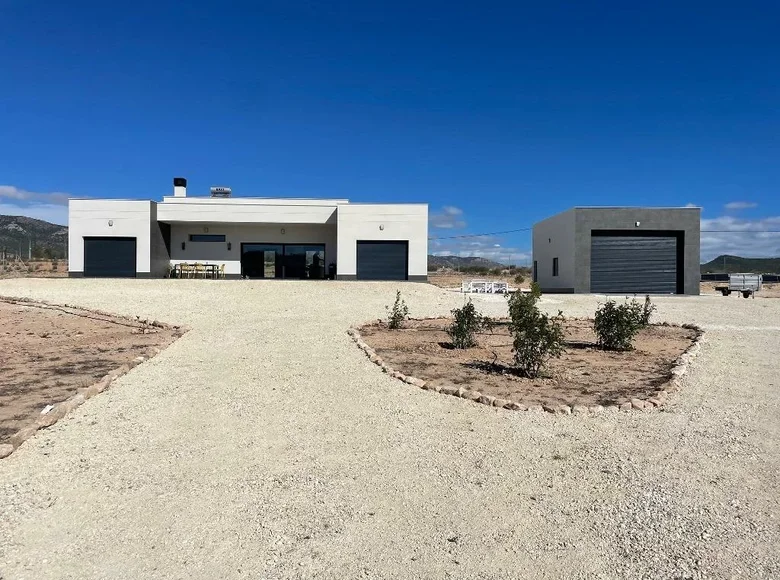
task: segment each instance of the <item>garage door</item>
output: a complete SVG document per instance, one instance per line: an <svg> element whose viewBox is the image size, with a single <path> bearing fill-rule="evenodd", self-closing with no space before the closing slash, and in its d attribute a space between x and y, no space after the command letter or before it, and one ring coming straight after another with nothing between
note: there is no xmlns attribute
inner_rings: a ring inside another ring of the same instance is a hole
<svg viewBox="0 0 780 580"><path fill-rule="evenodd" d="M591 241L591 292L607 294L678 293L678 251L678 240L676 236L624 236L598 235L594 231Z"/></svg>
<svg viewBox="0 0 780 580"><path fill-rule="evenodd" d="M95 277L136 277L136 238L98 237L84 237L84 276Z"/></svg>
<svg viewBox="0 0 780 580"><path fill-rule="evenodd" d="M357 280L408 280L408 241L357 241Z"/></svg>

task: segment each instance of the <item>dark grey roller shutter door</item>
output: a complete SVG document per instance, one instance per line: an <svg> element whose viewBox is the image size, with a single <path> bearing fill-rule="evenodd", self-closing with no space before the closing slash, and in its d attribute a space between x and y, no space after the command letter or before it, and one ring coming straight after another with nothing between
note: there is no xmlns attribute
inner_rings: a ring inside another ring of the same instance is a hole
<svg viewBox="0 0 780 580"><path fill-rule="evenodd" d="M357 241L357 267L356 276L358 280L408 280L408 241Z"/></svg>
<svg viewBox="0 0 780 580"><path fill-rule="evenodd" d="M677 293L677 237L607 236L595 236L591 237L591 292L607 294Z"/></svg>
<svg viewBox="0 0 780 580"><path fill-rule="evenodd" d="M136 277L136 238L98 237L84 237L84 277Z"/></svg>

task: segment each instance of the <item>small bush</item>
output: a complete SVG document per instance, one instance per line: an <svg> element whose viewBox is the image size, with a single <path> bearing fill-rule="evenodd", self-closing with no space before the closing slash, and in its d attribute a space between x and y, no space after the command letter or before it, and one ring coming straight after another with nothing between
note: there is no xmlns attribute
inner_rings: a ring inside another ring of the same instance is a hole
<svg viewBox="0 0 780 580"><path fill-rule="evenodd" d="M564 347L563 316L560 310L556 316L551 317L539 311L536 304L541 294L537 285L532 285L532 291L528 293L517 292L509 297L509 313L511 321L509 327L513 340L514 364L519 371L529 378L536 378L546 365L550 358L557 358L563 353Z"/></svg>
<svg viewBox="0 0 780 580"><path fill-rule="evenodd" d="M409 312L408 308L405 302L401 297L400 289L396 293L396 298L392 308L386 305L386 309L388 312L388 327L391 329L397 329L401 328L404 321L408 318Z"/></svg>
<svg viewBox="0 0 780 580"><path fill-rule="evenodd" d="M597 336L599 346L606 350L624 351L633 349L633 340L638 331L642 328L643 307L634 300L617 305L613 300L609 300L597 309L594 321L594 330Z"/></svg>
<svg viewBox="0 0 780 580"><path fill-rule="evenodd" d="M488 317L483 316L476 310L470 298L467 302L461 309L453 309L451 312L454 318L451 326L447 329L447 333L451 338L453 346L458 349L467 349L476 346L476 333L484 329L488 329L492 328L492 320Z"/></svg>
<svg viewBox="0 0 780 580"><path fill-rule="evenodd" d="M642 328L649 326L651 316L656 310L656 306L652 303L649 295L646 295L645 299L640 315L640 324Z"/></svg>
<svg viewBox="0 0 780 580"><path fill-rule="evenodd" d="M518 285L520 285L524 283L525 282L525 278L523 274L517 274L514 278L514 283Z"/></svg>

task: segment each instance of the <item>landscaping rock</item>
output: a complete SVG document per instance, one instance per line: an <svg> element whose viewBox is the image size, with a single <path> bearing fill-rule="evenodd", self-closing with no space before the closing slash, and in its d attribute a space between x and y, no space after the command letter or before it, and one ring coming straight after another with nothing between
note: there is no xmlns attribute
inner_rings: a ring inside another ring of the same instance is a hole
<svg viewBox="0 0 780 580"><path fill-rule="evenodd" d="M468 399L473 400L471 401L479 402L482 396L481 392L477 391L469 391Z"/></svg>
<svg viewBox="0 0 780 580"><path fill-rule="evenodd" d="M528 409L528 407L520 403L514 402L510 402L508 406L506 408L517 411L524 411Z"/></svg>
<svg viewBox="0 0 780 580"><path fill-rule="evenodd" d="M533 412L540 413L544 413L545 410L542 405L532 405L528 406L527 410Z"/></svg>
<svg viewBox="0 0 780 580"><path fill-rule="evenodd" d="M495 397L488 395L481 395L479 399L479 402L486 405L491 406L492 406L494 401L495 401Z"/></svg>
<svg viewBox="0 0 780 580"><path fill-rule="evenodd" d="M38 425L30 425L23 428L18 431L11 436L9 441L11 445L15 448L19 447L22 443L34 435L38 429Z"/></svg>
<svg viewBox="0 0 780 580"><path fill-rule="evenodd" d="M423 380L418 378L412 377L409 383L420 388L424 388L426 384L427 383Z"/></svg>
<svg viewBox="0 0 780 580"><path fill-rule="evenodd" d="M631 399L631 400L630 404L631 408L637 409L639 410L644 409L645 405L644 401L637 399Z"/></svg>
<svg viewBox="0 0 780 580"><path fill-rule="evenodd" d="M11 444L0 444L0 459L4 458L10 455L14 450L14 446Z"/></svg>
<svg viewBox="0 0 780 580"><path fill-rule="evenodd" d="M44 415L40 415L36 420L36 425L40 428L49 427L66 415L66 409L60 404L56 404L53 409Z"/></svg>
<svg viewBox="0 0 780 580"><path fill-rule="evenodd" d="M583 405L574 405L572 408L572 412L576 414L586 414L588 411L588 407Z"/></svg>
<svg viewBox="0 0 780 580"><path fill-rule="evenodd" d="M663 404L661 400L657 398L653 397L654 398L649 398L648 401L650 403L656 407L661 407Z"/></svg>
<svg viewBox="0 0 780 580"><path fill-rule="evenodd" d="M454 386L448 385L444 386L442 386L440 390L441 393L447 395L454 395L458 392L459 388Z"/></svg>
<svg viewBox="0 0 780 580"><path fill-rule="evenodd" d="M558 406L559 405L550 403L551 404L543 404L542 407L544 411L555 414L558 410Z"/></svg>
<svg viewBox="0 0 780 580"><path fill-rule="evenodd" d="M632 408L632 404L629 402L625 402L620 405L619 408L622 411L630 411Z"/></svg>
<svg viewBox="0 0 780 580"><path fill-rule="evenodd" d="M495 398L493 402L493 406L503 408L510 404L511 403L507 400L499 398Z"/></svg>
<svg viewBox="0 0 780 580"><path fill-rule="evenodd" d="M558 408L557 412L563 414L569 415L572 413L572 409L570 406L566 405L559 405Z"/></svg>
<svg viewBox="0 0 780 580"><path fill-rule="evenodd" d="M602 405L596 405L588 407L588 409L591 413L598 414L602 413L606 410L605 409Z"/></svg>

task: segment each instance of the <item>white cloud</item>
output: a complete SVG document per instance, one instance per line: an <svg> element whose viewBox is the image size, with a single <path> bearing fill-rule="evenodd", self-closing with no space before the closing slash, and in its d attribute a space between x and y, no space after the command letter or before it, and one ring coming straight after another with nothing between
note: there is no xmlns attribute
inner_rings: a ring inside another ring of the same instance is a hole
<svg viewBox="0 0 780 580"><path fill-rule="evenodd" d="M750 220L737 218L730 216L723 216L712 219L702 219L701 224L701 256L702 262L707 262L722 254L735 255L743 257L775 257L780 256L780 216Z"/></svg>
<svg viewBox="0 0 780 580"><path fill-rule="evenodd" d="M439 256L481 257L505 264L511 263L520 266L531 264L531 252L525 249L497 244L501 240L493 236L483 236L476 238L465 238L438 240L429 240L429 250L431 254Z"/></svg>
<svg viewBox="0 0 780 580"><path fill-rule="evenodd" d="M68 221L68 199L73 196L67 193L59 192L35 192L9 185L0 185L0 215L24 216L39 219L60 225L65 225Z"/></svg>
<svg viewBox="0 0 780 580"><path fill-rule="evenodd" d="M461 229L466 227L466 223L463 217L463 210L453 206L444 206L441 211L431 214L429 218L430 224L432 228L451 229Z"/></svg>
<svg viewBox="0 0 780 580"><path fill-rule="evenodd" d="M735 211L755 208L759 205L755 202L737 201L727 203L724 207L726 210Z"/></svg>
<svg viewBox="0 0 780 580"><path fill-rule="evenodd" d="M34 192L26 190L10 185L0 185L0 198L5 198L17 201L32 203L36 203L52 205L62 205L67 206L70 195L62 192Z"/></svg>
<svg viewBox="0 0 780 580"><path fill-rule="evenodd" d="M6 203L0 203L0 215L23 216L42 220L59 225L66 225L68 222L68 206L48 204L34 204L26 206Z"/></svg>

